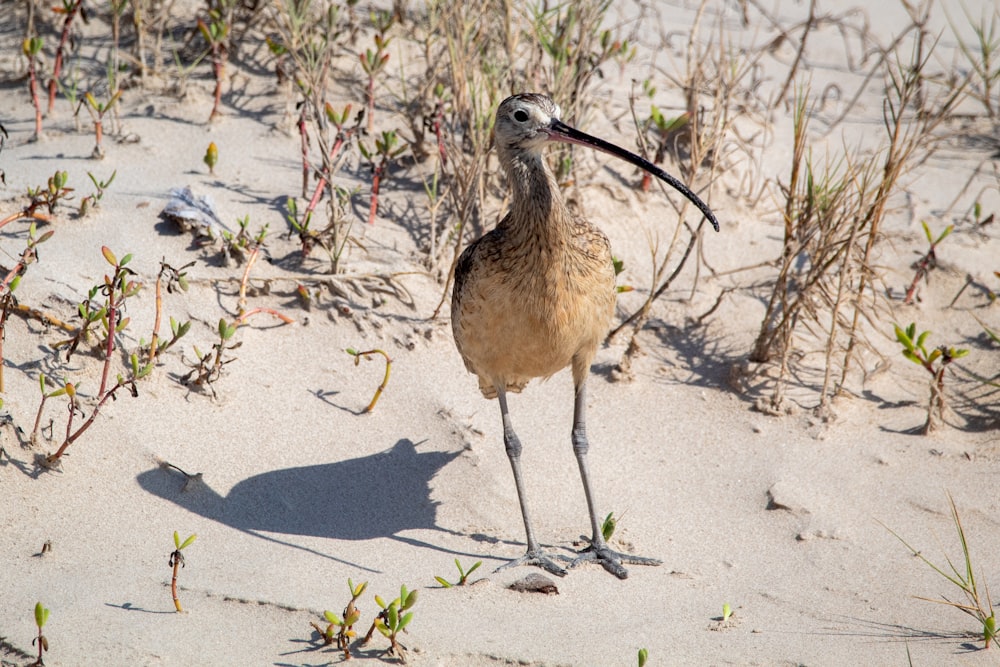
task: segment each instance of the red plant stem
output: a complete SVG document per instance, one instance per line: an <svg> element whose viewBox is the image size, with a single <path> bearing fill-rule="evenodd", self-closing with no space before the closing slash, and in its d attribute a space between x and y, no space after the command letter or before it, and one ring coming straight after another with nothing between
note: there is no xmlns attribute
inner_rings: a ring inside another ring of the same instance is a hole
<svg viewBox="0 0 1000 667"><path fill-rule="evenodd" d="M94 121L95 129L95 136L96 144L98 151L100 151L103 137L103 125L102 120L99 116L98 119Z"/></svg>
<svg viewBox="0 0 1000 667"><path fill-rule="evenodd" d="M155 285L155 315L152 336L151 334L150 349L148 363L153 365L157 352L162 311L162 274L163 268L161 265L161 271L157 278Z"/></svg>
<svg viewBox="0 0 1000 667"><path fill-rule="evenodd" d="M82 0L76 0L71 8L67 11L55 57L52 75L48 84L48 113L51 114L54 107L58 78L61 72L64 56L65 45L68 41L70 32L71 25L82 4Z"/></svg>
<svg viewBox="0 0 1000 667"><path fill-rule="evenodd" d="M370 208L369 214L368 225L374 225L377 213L379 192L381 179L386 169L388 162L388 158L384 157L379 165L374 168L373 177Z"/></svg>
<svg viewBox="0 0 1000 667"><path fill-rule="evenodd" d="M301 107L297 124L300 133L302 165L302 195L304 199L308 193L309 170L308 157L308 152L309 142L306 121L306 116L308 105L303 103Z"/></svg>
<svg viewBox="0 0 1000 667"><path fill-rule="evenodd" d="M374 113L374 73L370 73L369 76L366 93L368 110L367 129L368 134L372 134L374 131L373 121Z"/></svg>
<svg viewBox="0 0 1000 667"><path fill-rule="evenodd" d="M114 398L117 390L123 386L122 384L116 384L112 389L102 396L91 414L83 424L74 432L68 433L66 439L55 453L46 458L49 463L53 463L59 459L64 454L65 450L77 440L95 421L101 409L108 399ZM72 418L75 411L74 400L71 396L70 403L70 417L67 427L67 432L71 430Z"/></svg>
<svg viewBox="0 0 1000 667"><path fill-rule="evenodd" d="M447 166L447 153L444 141L443 126L443 117L444 111L443 104L439 101L436 106L433 124L433 128L437 141L440 158L442 166Z"/></svg>
<svg viewBox="0 0 1000 667"><path fill-rule="evenodd" d="M213 47L213 71L215 79L214 102L212 111L209 120L211 121L215 119L219 116L219 106L221 102L222 84L224 74L225 58L223 46L216 44Z"/></svg>
<svg viewBox="0 0 1000 667"><path fill-rule="evenodd" d="M248 258L247 263L240 283L238 305L239 312L242 313L246 310L246 293L249 276L252 267L259 256L260 249L260 245L255 245Z"/></svg>
<svg viewBox="0 0 1000 667"><path fill-rule="evenodd" d="M29 89L35 111L35 139L41 138L42 132L42 114L41 105L38 96L38 89L36 69L36 59L33 55L29 55Z"/></svg>
<svg viewBox="0 0 1000 667"><path fill-rule="evenodd" d="M114 349L114 339L117 311L117 303L114 296L114 285L111 286L112 293L109 298L108 302L107 321L107 340L106 344L104 365L102 373L102 377L98 396L103 396L105 392L111 364L112 356ZM116 270L116 280L118 278Z"/></svg>
<svg viewBox="0 0 1000 667"><path fill-rule="evenodd" d="M171 583L171 591L176 610L179 614L183 612L177 592L177 578L180 565L182 561L182 557L179 551L175 551L171 556L171 560L173 567L173 571Z"/></svg>
<svg viewBox="0 0 1000 667"><path fill-rule="evenodd" d="M256 314L263 313L269 314L281 320L287 324L292 324L296 321L294 319L279 312L273 309L264 307L258 307L242 313L236 320L235 324L240 327L250 317Z"/></svg>
<svg viewBox="0 0 1000 667"><path fill-rule="evenodd" d="M315 209L327 184L329 175L324 172L320 175L311 199L303 214L303 220L307 219L308 215L312 213ZM353 134L353 130L345 132L338 129L338 134L330 150L330 156L329 160L331 164L333 163L347 139Z"/></svg>

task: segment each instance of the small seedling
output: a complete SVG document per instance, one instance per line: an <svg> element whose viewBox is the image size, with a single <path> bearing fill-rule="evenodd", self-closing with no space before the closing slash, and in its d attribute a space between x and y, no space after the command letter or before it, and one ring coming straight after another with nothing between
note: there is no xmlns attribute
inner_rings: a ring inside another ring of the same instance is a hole
<svg viewBox="0 0 1000 667"><path fill-rule="evenodd" d="M96 177L90 172L87 173L95 188L94 194L83 197L80 203L79 210L79 217L85 217L91 207L98 207L106 189L113 183L117 173L116 169L106 181L98 181Z"/></svg>
<svg viewBox="0 0 1000 667"><path fill-rule="evenodd" d="M727 622L732 615L732 609L730 603L724 603L722 609L722 621L723 623Z"/></svg>
<svg viewBox="0 0 1000 667"><path fill-rule="evenodd" d="M638 667L645 667L648 659L648 652L646 648L641 648L638 652Z"/></svg>
<svg viewBox="0 0 1000 667"><path fill-rule="evenodd" d="M924 343L931 332L925 331L917 335L915 323L911 323L905 330L894 324L896 339L903 345L902 355L927 370L932 376L930 387L931 392L927 410L927 420L923 430L925 434L935 429L944 416L947 407L944 389L944 378L947 367L951 362L968 354L969 350L941 345L929 352Z"/></svg>
<svg viewBox="0 0 1000 667"><path fill-rule="evenodd" d="M214 344L211 350L203 354L196 345L193 349L197 360L192 366L192 370L181 378L182 385L192 384L196 386L209 386L220 377L223 366L235 360L235 358L224 358L225 352L237 349L242 342L230 343L237 329L237 325L228 323L225 319L221 317L217 329L219 340Z"/></svg>
<svg viewBox="0 0 1000 667"><path fill-rule="evenodd" d="M883 523L878 522L894 536L914 555L960 590L965 598L965 603L950 600L943 595L938 599L919 597L918 599L947 605L955 608L972 617L981 624L983 641L987 650L993 640L997 638L997 622L988 587L984 585L981 592L975 577L974 570L967 540L954 500L949 492L948 500L953 520L962 550L964 565L964 573L958 570L946 555L947 569L934 564L919 551L906 542L902 537Z"/></svg>
<svg viewBox="0 0 1000 667"><path fill-rule="evenodd" d="M367 132L372 135L374 129L373 124L374 120L375 78L385 67L390 56L387 50L388 45L391 40L384 35L394 22L394 15L390 12L382 10L372 12L371 19L377 31L373 38L375 49L368 49L363 53L359 54L360 63L367 77L366 96L368 121Z"/></svg>
<svg viewBox="0 0 1000 667"><path fill-rule="evenodd" d="M49 646L47 638L42 633L43 628L49 618L50 610L43 606L41 602L37 602L34 611L35 620L38 631L37 636L31 641L34 646L37 642L38 652L38 657L34 665L40 667L44 665L43 658L43 653L49 650Z"/></svg>
<svg viewBox="0 0 1000 667"><path fill-rule="evenodd" d="M95 159L103 159L105 155L102 143L104 131L103 122L105 114L113 108L121 96L121 92L119 89L105 101L99 102L91 92L87 92L80 104L86 104L86 107L92 118L94 124L95 134L95 146L92 152L91 157Z"/></svg>
<svg viewBox="0 0 1000 667"><path fill-rule="evenodd" d="M199 30L208 45L212 61L215 84L212 110L208 122L214 121L219 115L219 108L221 101L222 87L225 76L225 67L228 57L230 31L232 19L231 11L235 3L218 2L219 7L212 7L213 3L209 2L208 22L198 18L197 25Z"/></svg>
<svg viewBox="0 0 1000 667"><path fill-rule="evenodd" d="M35 133L32 139L36 141L42 138L42 109L38 94L38 76L37 69L38 57L43 45L43 41L41 37L33 36L25 39L22 44L22 51L28 60L28 72L29 90L35 111Z"/></svg>
<svg viewBox="0 0 1000 667"><path fill-rule="evenodd" d="M921 280L927 280L931 270L937 267L936 248L954 230L954 225L947 226L943 232L935 238L926 222L922 222L923 229L930 247L927 251L913 266L916 272L903 300L905 304L912 304L916 295L917 288Z"/></svg>
<svg viewBox="0 0 1000 667"><path fill-rule="evenodd" d="M182 613L183 611L177 592L177 579L179 568L185 567L185 560L182 551L196 540L196 534L191 535L181 542L178 531L174 531L173 538L175 546L175 550L171 553L168 562L168 566L172 568L171 591L172 597L175 607L177 613Z"/></svg>
<svg viewBox="0 0 1000 667"><path fill-rule="evenodd" d="M435 580L445 588L450 588L454 586L462 586L466 585L468 577L477 569L482 565L482 561L478 561L471 566L466 572L457 557L454 561L459 573L459 580L454 584L439 576L435 576Z"/></svg>
<svg viewBox="0 0 1000 667"><path fill-rule="evenodd" d="M397 147L398 137L394 131L383 131L380 139L376 138L374 152L363 143L359 143L359 149L365 158L372 163L372 185L368 224L373 226L377 214L378 206L378 199L381 183L391 162L409 148L405 144Z"/></svg>
<svg viewBox="0 0 1000 667"><path fill-rule="evenodd" d="M214 168L218 161L218 148L214 142L210 142L202 161L208 166L210 175L214 175Z"/></svg>
<svg viewBox="0 0 1000 667"><path fill-rule="evenodd" d="M605 542L609 541L615 532L617 524L617 520L614 516L614 512L610 512L606 517L601 526L601 532Z"/></svg>
<svg viewBox="0 0 1000 667"><path fill-rule="evenodd" d="M375 601L381 608L366 636L362 643L367 644L376 629L385 637L390 640L391 645L387 654L397 656L402 662L406 662L405 647L398 642L398 634L406 629L413 617L413 612L409 611L416 603L418 590L408 591L407 587L403 585L400 592L400 596L387 604L380 596L375 595Z"/></svg>
<svg viewBox="0 0 1000 667"><path fill-rule="evenodd" d="M385 373L382 382L376 390L369 404L362 412L367 413L372 412L383 391L385 390L389 379L392 361L386 352L380 349L376 349L360 352L352 348L347 348L346 352L354 357L356 366L359 364L362 357L368 357L375 354L379 354L383 356L385 360Z"/></svg>
<svg viewBox="0 0 1000 667"><path fill-rule="evenodd" d="M65 16L59 42L57 48L51 75L48 84L48 106L47 111L50 116L54 109L55 99L58 83L67 47L71 42L70 38L71 26L77 14L82 14L82 0L62 0L62 5L53 7L52 12Z"/></svg>
<svg viewBox="0 0 1000 667"><path fill-rule="evenodd" d="M345 660L351 659L349 643L357 635L352 626L360 619L360 612L357 608L355 603L367 588L368 582L363 582L355 586L352 581L348 579L349 590L352 597L343 612L343 619L330 611L324 611L324 617L329 623L325 630L315 623L311 623L312 627L320 634L326 645L336 642L337 648L343 651Z"/></svg>

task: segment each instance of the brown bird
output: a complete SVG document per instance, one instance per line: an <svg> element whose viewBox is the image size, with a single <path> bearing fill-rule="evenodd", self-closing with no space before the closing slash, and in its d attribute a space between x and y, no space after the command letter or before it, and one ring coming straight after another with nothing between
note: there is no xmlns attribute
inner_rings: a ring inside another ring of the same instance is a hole
<svg viewBox="0 0 1000 667"><path fill-rule="evenodd" d="M588 146L626 160L667 182L692 201L718 230L718 222L706 204L672 176L637 155L560 122L560 109L550 98L537 94L516 94L499 105L495 125L495 147L512 189L512 208L495 228L465 248L456 267L452 306L452 326L456 344L468 370L477 375L483 396L499 400L505 447L512 468L526 533L527 553L498 569L529 563L563 577L567 571L553 559L568 561L571 568L585 561L595 561L623 580L628 574L623 564L659 565L662 561L614 552L607 544L600 529L587 461L588 444L585 421L586 382L594 356L612 321L616 298L615 277L609 240L599 228L568 210L541 150L547 142L556 141ZM520 460L522 446L512 426L506 398L507 391L520 392L531 378L546 378L571 365L575 390L574 414L571 438L587 501L592 533L590 544L573 559L545 554L535 537L525 496Z"/></svg>

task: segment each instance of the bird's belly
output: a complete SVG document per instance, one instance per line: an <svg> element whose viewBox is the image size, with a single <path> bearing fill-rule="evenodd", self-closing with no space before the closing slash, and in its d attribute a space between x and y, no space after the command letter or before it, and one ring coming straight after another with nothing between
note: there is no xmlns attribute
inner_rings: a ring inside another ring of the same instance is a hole
<svg viewBox="0 0 1000 667"><path fill-rule="evenodd" d="M600 281L588 288L575 285L553 287L498 282L471 303L466 302L460 315L456 335L460 351L470 369L479 375L483 385L499 384L515 387L521 386L532 378L547 377L570 365L576 355L585 355L587 364L608 330L613 313L615 297L612 281Z"/></svg>

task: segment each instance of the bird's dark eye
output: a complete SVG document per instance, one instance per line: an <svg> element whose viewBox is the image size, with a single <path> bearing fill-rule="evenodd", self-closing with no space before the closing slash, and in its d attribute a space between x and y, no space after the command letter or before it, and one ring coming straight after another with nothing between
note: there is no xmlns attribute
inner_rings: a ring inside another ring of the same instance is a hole
<svg viewBox="0 0 1000 667"><path fill-rule="evenodd" d="M524 122L528 120L529 116L527 112L522 109L518 109L513 114L515 119L519 122Z"/></svg>

